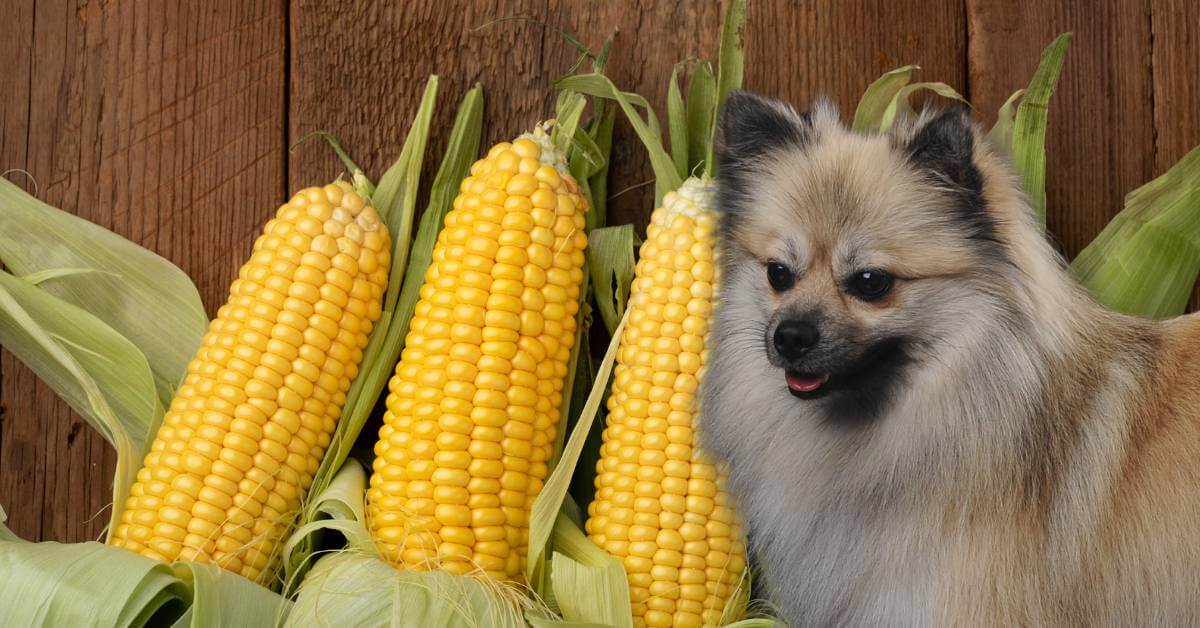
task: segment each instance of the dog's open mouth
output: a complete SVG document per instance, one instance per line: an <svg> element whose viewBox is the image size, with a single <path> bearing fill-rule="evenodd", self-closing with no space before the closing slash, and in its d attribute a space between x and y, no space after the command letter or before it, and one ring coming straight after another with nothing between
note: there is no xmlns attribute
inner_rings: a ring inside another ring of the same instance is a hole
<svg viewBox="0 0 1200 628"><path fill-rule="evenodd" d="M785 373L786 382L790 392L795 396L805 399L811 399L823 394L825 385L829 381L830 373L819 374L804 373L787 369Z"/></svg>

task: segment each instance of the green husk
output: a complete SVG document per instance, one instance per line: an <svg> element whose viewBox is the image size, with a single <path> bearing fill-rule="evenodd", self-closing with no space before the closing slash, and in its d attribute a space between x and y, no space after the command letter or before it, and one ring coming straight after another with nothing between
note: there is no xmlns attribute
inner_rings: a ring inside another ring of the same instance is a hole
<svg viewBox="0 0 1200 628"><path fill-rule="evenodd" d="M31 369L118 451L118 461L113 486L113 507L110 514L109 533L114 529L123 508L125 495L134 481L150 435L161 420L163 408L156 394L153 375L145 357L135 345L91 313L5 272L0 271L0 343Z"/></svg>
<svg viewBox="0 0 1200 628"><path fill-rule="evenodd" d="M1077 257L1071 265L1075 275L1103 305L1122 312L1154 318L1164 318L1183 314L1200 270L1200 147L1196 147L1164 174L1133 191L1126 198L1125 207Z"/></svg>
<svg viewBox="0 0 1200 628"><path fill-rule="evenodd" d="M943 97L961 102L969 105L963 97L951 87L942 82L923 82L903 86L897 92L885 110L880 120L879 131L887 131L898 117L909 117L913 115L914 111L910 103L910 99L913 93L922 90L929 90Z"/></svg>
<svg viewBox="0 0 1200 628"><path fill-rule="evenodd" d="M209 322L196 289L188 276L167 260L98 225L43 203L7 180L0 178L0 262L17 276L32 277L42 290L92 314L135 345L149 363L159 401L167 406Z"/></svg>
<svg viewBox="0 0 1200 628"><path fill-rule="evenodd" d="M553 553L551 567L551 580L561 614L566 621L624 628L632 628L631 605L626 574L621 562L590 541L568 516L559 516L555 522L552 534ZM585 591L590 593L581 595Z"/></svg>
<svg viewBox="0 0 1200 628"><path fill-rule="evenodd" d="M0 524L0 602L6 625L54 628L60 626L192 626L198 628L233 625L272 626L287 616L291 602L240 576L213 566L181 562L166 565L123 549L98 543L61 544L53 542L31 543L15 538Z"/></svg>
<svg viewBox="0 0 1200 628"><path fill-rule="evenodd" d="M595 302L607 330L611 335L623 316L635 270L635 233L631 224L594 229L589 235L589 250L591 281Z"/></svg>
<svg viewBox="0 0 1200 628"><path fill-rule="evenodd" d="M1046 209L1045 178L1046 159L1045 145L1048 105L1058 80L1071 37L1069 32L1058 36L1044 51L1037 69L1028 87L1024 90L1014 123L1011 154L1013 163L1032 206L1044 224Z"/></svg>

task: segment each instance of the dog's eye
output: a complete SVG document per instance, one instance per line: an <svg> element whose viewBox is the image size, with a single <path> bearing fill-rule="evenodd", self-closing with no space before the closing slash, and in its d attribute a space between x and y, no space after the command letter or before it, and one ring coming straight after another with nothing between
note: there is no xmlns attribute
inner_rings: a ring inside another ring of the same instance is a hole
<svg viewBox="0 0 1200 628"><path fill-rule="evenodd" d="M773 289L778 292L782 292L791 288L795 282L795 278L791 270L781 263L774 261L769 261L766 266L767 268L768 281Z"/></svg>
<svg viewBox="0 0 1200 628"><path fill-rule="evenodd" d="M881 298L890 291L894 283L894 278L885 272L877 270L863 270L855 273L850 277L848 284L849 290L858 298L865 301L871 301Z"/></svg>

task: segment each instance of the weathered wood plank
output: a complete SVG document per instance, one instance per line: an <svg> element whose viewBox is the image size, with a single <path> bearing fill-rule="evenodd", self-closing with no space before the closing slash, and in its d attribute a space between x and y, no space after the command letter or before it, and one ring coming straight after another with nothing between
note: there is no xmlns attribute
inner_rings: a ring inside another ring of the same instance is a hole
<svg viewBox="0 0 1200 628"><path fill-rule="evenodd" d="M1042 49L1060 32L1072 31L1074 35L1057 90L1050 104L1047 144L1047 170L1048 228L1067 256L1072 257L1093 238L1122 207L1124 195L1151 177L1154 166L1154 133L1151 102L1149 4L1143 0L1111 3L1082 3L1060 0L1037 3L1003 3L967 0L970 35L970 99L976 107L990 117L1013 91L1026 85L1038 63Z"/></svg>
<svg viewBox="0 0 1200 628"><path fill-rule="evenodd" d="M1195 3L1188 0L1151 0L1153 47L1154 112L1155 150L1154 172L1155 176L1165 171L1200 143L1200 52L1200 21L1195 14ZM1200 283L1190 303L1190 311L1200 310Z"/></svg>
<svg viewBox="0 0 1200 628"><path fill-rule="evenodd" d="M171 259L195 280L211 314L224 300L228 284L249 250L256 231L283 197L283 136L286 19L281 4L269 0L162 3L78 3L61 0L37 0L32 41L32 105L23 123L4 122L2 146L28 136L27 156L20 161L6 149L3 168L25 168L37 179L43 200L109 228ZM11 529L26 538L74 541L97 538L104 527L115 457L110 448L27 370L6 354L0 402L7 407L0 463L0 500L9 512Z"/></svg>

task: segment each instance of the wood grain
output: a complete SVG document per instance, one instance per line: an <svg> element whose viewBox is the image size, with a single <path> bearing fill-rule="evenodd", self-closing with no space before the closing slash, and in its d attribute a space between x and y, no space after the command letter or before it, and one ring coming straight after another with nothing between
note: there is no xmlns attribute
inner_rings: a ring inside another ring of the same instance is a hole
<svg viewBox="0 0 1200 628"><path fill-rule="evenodd" d="M33 85L25 117L11 115L5 98L2 169L26 168L37 181L41 199L111 229L167 257L193 277L211 314L224 301L225 292L261 224L282 199L285 14L278 2L78 2L37 0L25 82ZM98 538L105 523L115 456L106 443L9 354L4 354L0 401L6 408L0 452L0 499L10 516L10 528L24 538L72 541ZM28 137L24 156L15 148Z"/></svg>
<svg viewBox="0 0 1200 628"><path fill-rule="evenodd" d="M288 146L317 128L332 131L375 178L397 157L429 73L441 75L442 87L425 167L426 188L444 148L445 134L462 95L477 80L486 88L486 144L510 138L553 113L552 80L567 70L577 55L549 26L563 28L594 49L619 28L608 71L618 86L645 94L663 117L667 78L676 59L716 56L723 2L545 0L351 3L334 0L204 0L155 2L0 0L6 18L0 41L0 171L25 168L36 177L41 198L121 233L173 260L194 278L211 313L224 300L227 287L265 217L290 191L336 177L343 169L323 143L308 142L287 153ZM1027 84L1044 46L1062 30L1076 33L1050 114L1049 227L1068 254L1075 254L1119 210L1124 194L1168 167L1200 141L1199 26L1189 0L1134 0L1108 3L1044 2L809 0L751 0L746 31L746 88L804 105L819 95L829 95L848 119L862 90L883 72L904 64L921 64L918 80L946 82L968 95L986 123L1010 92ZM9 354L0 351L0 496L15 531L26 538L79 541L100 535L114 459L107 445ZM612 162L611 221L644 225L653 201L645 155L627 125L620 123ZM28 178L9 176L31 190Z"/></svg>
<svg viewBox="0 0 1200 628"><path fill-rule="evenodd" d="M1047 224L1068 258L1078 253L1122 207L1124 195L1151 177L1154 165L1149 3L1142 0L1082 3L1065 0L1026 3L968 0L970 76L970 99L977 108L991 116L1012 92L1027 85L1038 63L1041 52L1060 32L1074 32L1058 87L1050 103L1047 143Z"/></svg>
<svg viewBox="0 0 1200 628"><path fill-rule="evenodd" d="M1196 4L1190 0L1151 0L1151 27L1153 46L1152 59L1154 83L1153 97L1155 144L1154 176L1163 173L1200 143L1200 44L1200 21L1195 14ZM1190 311L1200 310L1200 281L1190 303Z"/></svg>

